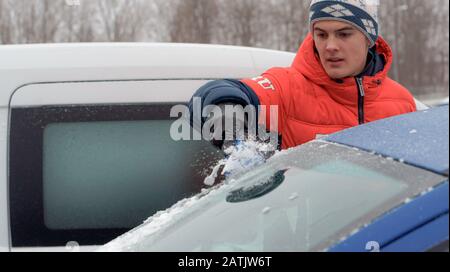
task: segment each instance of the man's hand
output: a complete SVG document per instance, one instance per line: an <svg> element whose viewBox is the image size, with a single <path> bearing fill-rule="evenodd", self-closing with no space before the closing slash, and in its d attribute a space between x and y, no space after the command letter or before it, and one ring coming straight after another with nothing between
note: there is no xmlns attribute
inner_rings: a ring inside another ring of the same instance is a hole
<svg viewBox="0 0 450 272"><path fill-rule="evenodd" d="M197 90L188 104L189 112L190 124L197 132L204 133L203 128L207 121L208 117L205 117L204 112L208 113L208 107L212 105L241 105L244 107L249 106L253 106L255 110L255 114L254 118L249 117L250 120L256 119L259 102L258 98L250 88L238 80L228 79L223 80L218 80L207 83ZM223 142L226 138L234 138L232 137L226 137L225 130L227 130L228 135L233 134L238 135L246 124L242 125L243 114L237 114L234 124L240 124L234 128L238 130L231 133L231 128L226 125L225 119L223 119L223 126L217 129L218 133L221 129L224 133L219 137L214 137L213 144L217 146L222 146ZM219 118L218 116L209 116L209 118ZM222 115L230 115L223 111L222 111ZM226 116L221 118L234 118ZM248 127L252 127L252 124L248 124ZM211 120L214 122L218 120Z"/></svg>
<svg viewBox="0 0 450 272"><path fill-rule="evenodd" d="M205 123L207 125L205 129L211 128L210 131L203 131L211 134L212 138L211 143L215 146L222 149L232 145L237 140L245 140L246 136L246 132L247 126L245 114L244 110L241 105L236 105L228 103L223 104L219 104L210 117ZM220 112L220 114L216 113Z"/></svg>

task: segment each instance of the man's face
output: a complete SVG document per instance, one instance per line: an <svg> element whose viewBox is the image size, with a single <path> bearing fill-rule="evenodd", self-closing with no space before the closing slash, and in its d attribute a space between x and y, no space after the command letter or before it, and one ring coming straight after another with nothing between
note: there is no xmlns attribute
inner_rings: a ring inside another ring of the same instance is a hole
<svg viewBox="0 0 450 272"><path fill-rule="evenodd" d="M368 50L370 45L369 41L363 33L350 24L342 22L329 20L331 21L320 21L314 24L313 31L313 35L316 47L318 51L321 63L328 75L334 79L342 79L342 78L355 76L361 73L365 67L367 59Z"/></svg>

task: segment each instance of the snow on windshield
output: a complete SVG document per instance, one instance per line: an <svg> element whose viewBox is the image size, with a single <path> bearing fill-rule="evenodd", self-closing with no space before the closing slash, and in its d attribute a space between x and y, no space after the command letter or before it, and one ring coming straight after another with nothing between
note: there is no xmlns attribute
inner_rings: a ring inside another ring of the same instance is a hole
<svg viewBox="0 0 450 272"><path fill-rule="evenodd" d="M220 184L207 189L203 189L201 193L193 197L184 199L180 201L167 210L161 211L150 217L140 226L128 232L105 245L97 250L100 251L109 251L114 252L121 251L125 251L143 239L170 225L172 225L194 213L200 208L205 209L212 200L218 197L223 197L236 187L244 185L251 186L266 182L273 171L265 168L261 171L248 171L266 162L269 156L278 157L283 154L287 154L291 151L276 151L275 153L269 144L252 141L247 141L235 146L231 146L225 150L226 158L219 161L212 171L211 175L206 178L204 182L207 186L212 186L216 181L219 169L223 167L221 174L227 177L224 184ZM234 177L242 177L235 180ZM258 178L253 177L258 176Z"/></svg>
<svg viewBox="0 0 450 272"><path fill-rule="evenodd" d="M205 185L210 186L214 185L219 174L219 170L222 168L220 175L227 177L236 175L242 173L262 164L270 157L279 152L277 151L273 151L275 148L268 143L263 143L251 140L239 142L238 144L230 146L224 150L225 154L225 158L219 161L213 169L211 174L205 178L204 183Z"/></svg>

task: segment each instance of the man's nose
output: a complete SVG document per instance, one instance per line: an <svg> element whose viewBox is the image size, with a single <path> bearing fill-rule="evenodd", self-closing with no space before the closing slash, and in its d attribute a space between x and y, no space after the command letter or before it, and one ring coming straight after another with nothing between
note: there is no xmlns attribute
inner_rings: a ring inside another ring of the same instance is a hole
<svg viewBox="0 0 450 272"><path fill-rule="evenodd" d="M331 52L336 51L339 49L338 44L335 38L331 37L327 40L326 46L326 50Z"/></svg>

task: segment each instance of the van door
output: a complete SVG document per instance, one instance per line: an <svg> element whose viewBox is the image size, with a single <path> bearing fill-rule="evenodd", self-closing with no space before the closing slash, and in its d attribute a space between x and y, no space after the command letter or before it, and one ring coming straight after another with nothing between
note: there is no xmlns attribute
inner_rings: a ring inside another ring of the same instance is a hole
<svg viewBox="0 0 450 272"><path fill-rule="evenodd" d="M181 199L192 196L201 190L204 180L213 164L224 155L205 141L174 141L170 135L171 125L176 118L170 118L170 110L175 105L187 103L195 90L207 82L203 80L154 80L149 81L84 82L37 84L22 87L13 94L10 107L9 182L11 240L13 251L28 250L73 250L74 245L80 245L82 250L88 246L102 245L143 222L148 217L171 206Z"/></svg>

